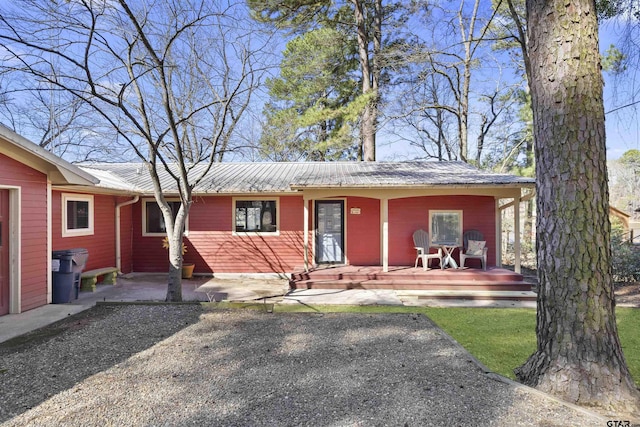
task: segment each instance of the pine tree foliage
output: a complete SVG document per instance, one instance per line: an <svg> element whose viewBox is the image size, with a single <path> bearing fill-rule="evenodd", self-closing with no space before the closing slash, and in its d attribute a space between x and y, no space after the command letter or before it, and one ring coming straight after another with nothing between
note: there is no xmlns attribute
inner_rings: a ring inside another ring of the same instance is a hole
<svg viewBox="0 0 640 427"><path fill-rule="evenodd" d="M266 120L260 144L262 155L280 160L335 160L345 158L354 158L357 151L354 141L354 128L357 123L358 111L354 111L353 102L357 96L357 64L353 40L349 36L335 29L324 27L304 33L289 42L283 54L279 77L266 80L271 100L267 104L264 111Z"/></svg>

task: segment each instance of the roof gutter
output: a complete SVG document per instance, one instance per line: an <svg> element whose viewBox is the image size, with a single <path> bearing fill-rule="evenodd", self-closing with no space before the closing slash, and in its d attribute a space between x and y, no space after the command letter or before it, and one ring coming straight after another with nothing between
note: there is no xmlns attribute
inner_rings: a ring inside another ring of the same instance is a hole
<svg viewBox="0 0 640 427"><path fill-rule="evenodd" d="M401 189L412 190L435 189L456 189L479 188L535 188L535 182L525 183L489 183L467 184L449 184L427 185L344 185L338 184L316 185L292 184L290 188L297 191L306 190L323 190L330 189L353 190L371 189L378 190Z"/></svg>

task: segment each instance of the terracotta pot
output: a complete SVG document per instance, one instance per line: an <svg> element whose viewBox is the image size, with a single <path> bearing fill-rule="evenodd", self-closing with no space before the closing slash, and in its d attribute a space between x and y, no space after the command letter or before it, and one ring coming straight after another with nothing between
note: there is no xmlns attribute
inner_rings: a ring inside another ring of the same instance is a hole
<svg viewBox="0 0 640 427"><path fill-rule="evenodd" d="M182 266L182 278L185 279L191 279L192 277L195 266L195 264L191 263L184 263Z"/></svg>

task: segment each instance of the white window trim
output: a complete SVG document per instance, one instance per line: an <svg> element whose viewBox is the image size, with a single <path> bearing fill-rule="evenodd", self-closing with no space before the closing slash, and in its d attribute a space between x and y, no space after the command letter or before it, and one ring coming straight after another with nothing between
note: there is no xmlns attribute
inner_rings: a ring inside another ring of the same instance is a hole
<svg viewBox="0 0 640 427"><path fill-rule="evenodd" d="M92 195L69 193L63 193L61 198L62 204L62 237L73 237L94 235L94 196ZM89 211L88 216L88 228L78 229L67 229L67 201L75 201L88 202L88 207Z"/></svg>
<svg viewBox="0 0 640 427"><path fill-rule="evenodd" d="M280 197L232 197L232 236L279 236L281 228L280 217ZM236 201L275 201L276 205L276 231L272 232L260 232L248 231L240 232L236 231Z"/></svg>
<svg viewBox="0 0 640 427"><path fill-rule="evenodd" d="M463 246L463 231L464 227L463 216L463 210L449 209L443 209L439 210L429 210L429 243L435 246L439 245L438 243L434 244L433 241L433 233L431 229L432 223L433 214L438 213L453 213L458 214L460 219L459 242L459 246Z"/></svg>
<svg viewBox="0 0 640 427"><path fill-rule="evenodd" d="M149 237L159 236L161 237L166 236L166 232L147 232L147 224L146 219L147 203L153 203L157 205L157 202L155 198L142 198L142 219L141 217L142 224L142 236ZM185 224L185 231L183 235L188 237L189 233L189 218L187 217ZM180 202L180 198L166 198L165 200L168 202Z"/></svg>

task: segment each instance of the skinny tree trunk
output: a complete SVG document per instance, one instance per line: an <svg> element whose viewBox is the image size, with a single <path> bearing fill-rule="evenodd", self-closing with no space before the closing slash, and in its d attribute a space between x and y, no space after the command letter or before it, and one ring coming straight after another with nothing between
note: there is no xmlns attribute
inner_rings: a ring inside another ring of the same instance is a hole
<svg viewBox="0 0 640 427"><path fill-rule="evenodd" d="M167 236L169 243L169 271L167 291L165 301L170 302L178 302L182 301L182 285L183 245L183 233L185 229L186 219L190 208L190 204L183 201L179 210L175 218L174 218L171 210L165 201L159 204L166 224Z"/></svg>
<svg viewBox="0 0 640 427"><path fill-rule="evenodd" d="M352 0L354 7L355 20L357 29L357 35L359 59L361 68L362 82L362 91L363 95L371 94L372 98L367 103L364 109L361 119L361 137L362 155L361 160L368 161L375 161L375 145L377 114L377 78L371 78L376 67L372 67L369 57L369 38L366 26L362 0ZM376 86L372 86L375 82Z"/></svg>
<svg viewBox="0 0 640 427"><path fill-rule="evenodd" d="M465 28L464 8L465 2L460 2L460 8L458 12L459 27L464 49L463 73L459 98L459 110L458 114L459 130L459 151L460 161L468 162L468 132L470 84L471 80L471 69L473 66L473 57L475 48L471 47L475 36L475 25L478 14L478 10L480 2L479 0L475 0L473 11L468 23L468 28Z"/></svg>
<svg viewBox="0 0 640 427"><path fill-rule="evenodd" d="M581 405L599 407L606 410L631 412L639 410L639 395L630 376L619 342L614 311L615 300L610 263L610 226L608 216L608 199L603 98L595 3L591 0L527 0L529 47L532 75L531 82L536 148L537 204L538 211L537 230L538 275L540 285L537 315L537 350L522 367L516 369L516 375L522 382Z"/></svg>

